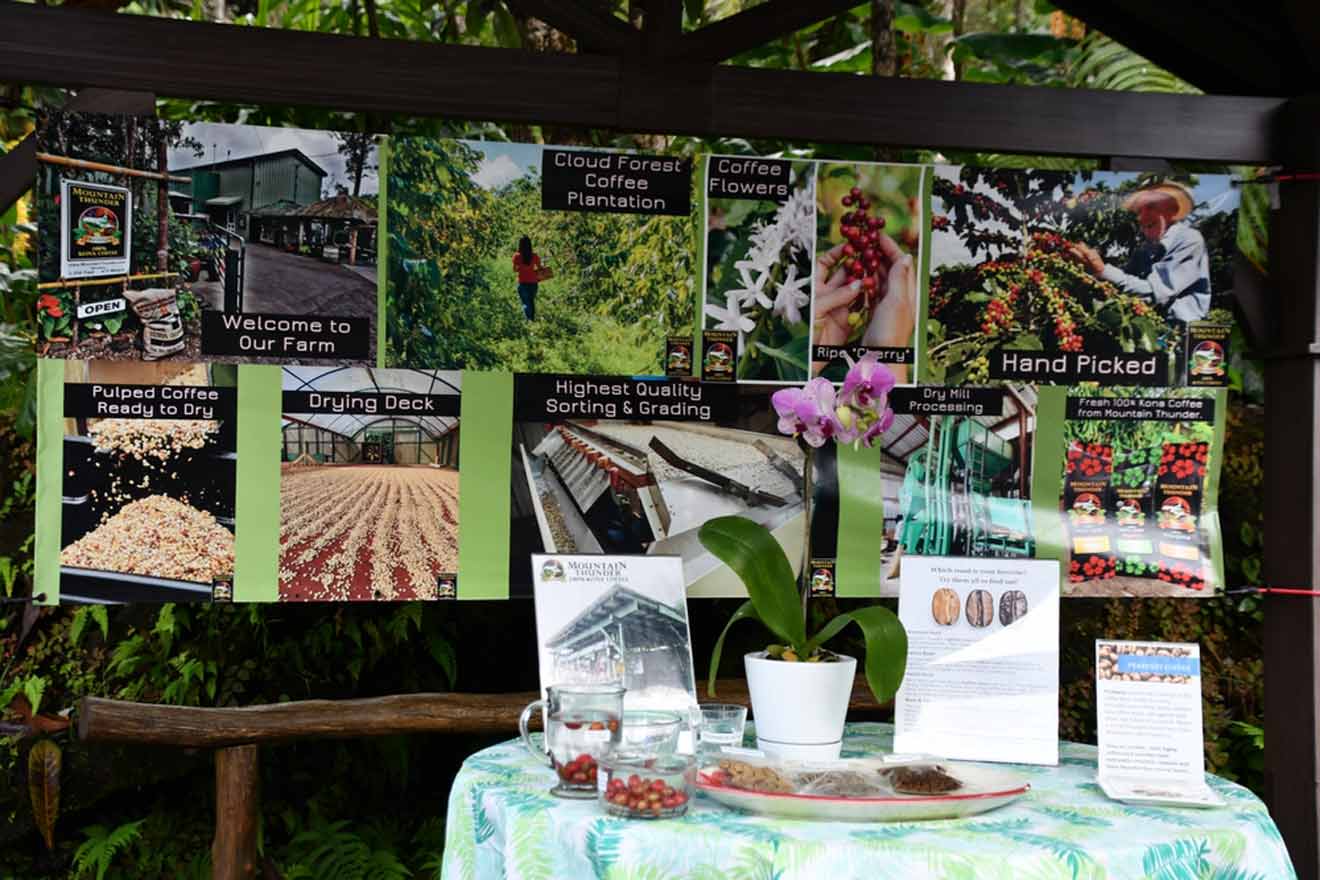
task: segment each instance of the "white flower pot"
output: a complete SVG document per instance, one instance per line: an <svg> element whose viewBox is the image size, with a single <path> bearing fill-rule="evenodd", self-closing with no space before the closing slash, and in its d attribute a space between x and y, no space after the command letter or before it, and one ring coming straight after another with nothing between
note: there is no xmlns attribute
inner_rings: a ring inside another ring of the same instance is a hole
<svg viewBox="0 0 1320 880"><path fill-rule="evenodd" d="M787 760L837 760L840 753L842 736L856 672L856 659L842 656L835 662L791 662L769 659L764 651L745 654L744 659L758 748L770 756Z"/></svg>

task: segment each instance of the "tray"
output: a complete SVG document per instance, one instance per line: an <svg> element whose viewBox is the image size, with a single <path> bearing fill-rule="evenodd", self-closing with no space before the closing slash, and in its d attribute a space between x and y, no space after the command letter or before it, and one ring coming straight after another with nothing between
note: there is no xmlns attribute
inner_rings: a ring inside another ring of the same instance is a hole
<svg viewBox="0 0 1320 880"><path fill-rule="evenodd" d="M955 792L938 795L911 795L897 794L885 797L845 797L757 792L733 787L727 784L724 773L715 765L703 767L699 773L696 786L699 791L723 805L756 813L787 818L855 822L888 822L958 818L984 813L1010 803L1026 794L1031 788L1021 776L1004 770L954 762L941 762L948 772L963 781L963 787Z"/></svg>

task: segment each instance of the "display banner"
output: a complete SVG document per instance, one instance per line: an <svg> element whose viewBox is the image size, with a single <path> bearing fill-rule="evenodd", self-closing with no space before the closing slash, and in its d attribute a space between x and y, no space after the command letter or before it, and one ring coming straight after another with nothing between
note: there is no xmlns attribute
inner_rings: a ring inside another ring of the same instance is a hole
<svg viewBox="0 0 1320 880"><path fill-rule="evenodd" d="M705 159L704 182L706 249L701 315L704 331L733 334L737 362L732 372L738 381L799 382L817 373L841 380L847 361L873 351L907 378L907 367L914 359L913 338L920 295L924 217L923 168L919 166L777 160L715 155Z"/></svg>
<svg viewBox="0 0 1320 880"><path fill-rule="evenodd" d="M129 274L129 245L132 234L132 192L124 187L60 179L60 277L67 279L93 278Z"/></svg>
<svg viewBox="0 0 1320 880"><path fill-rule="evenodd" d="M391 233L386 290L387 366L610 375L665 375L669 337L691 336L696 270L691 160L616 151L550 148L534 144L399 137L390 141L386 219Z"/></svg>
<svg viewBox="0 0 1320 880"><path fill-rule="evenodd" d="M1221 316L1230 320L1239 194L1228 175L1165 177L1134 173L936 166L931 204L931 276L924 308L921 381L952 385L984 383L987 379L1023 381L1044 384L1181 385L1188 325Z"/></svg>
<svg viewBox="0 0 1320 880"><path fill-rule="evenodd" d="M794 440L779 433L767 389L682 380L520 374L514 376L511 527L509 541L510 593L530 594L524 561L530 553L672 554L681 557L689 595L741 595L743 588L731 570L701 546L696 533L707 520L732 513L747 516L772 530L792 560L801 560L804 537L803 482L804 453ZM818 461L814 502L838 519L838 478Z"/></svg>
<svg viewBox="0 0 1320 880"><path fill-rule="evenodd" d="M1223 563L1217 497L1223 455L1225 391L1209 389L1050 389L1063 399L1063 426L1051 439L1051 446L1062 451L1062 463L1054 457L1049 490L1040 481L1035 488L1039 517L1058 518L1057 547L1043 551L1065 564L1067 596L1208 596L1224 589Z"/></svg>
<svg viewBox="0 0 1320 880"><path fill-rule="evenodd" d="M818 594L850 598L897 594L905 557L1059 561L1063 595L1216 595L1224 586L1217 497L1233 333L1231 268L1238 194L1227 177L955 167L722 155L679 156L564 146L351 134L53 112L39 119L37 138L53 167L35 190L40 227L40 338L37 577L50 600L109 601L184 596L222 601L371 601L529 597L531 554L669 555L680 559L689 596L744 596L742 582L698 540L702 524L735 513L766 525ZM830 414L816 385L788 413L775 410L773 394L819 377L840 384L851 364L868 356L894 371L893 420L871 448L828 441L812 451L780 429ZM180 537L121 517L121 507L159 495L170 520L211 527L224 560L202 574L170 566ZM61 288L71 241L86 260L124 259L109 285L94 276ZM171 214L170 273L157 273L154 235L162 191ZM130 531L143 550L130 562L101 553Z"/></svg>
<svg viewBox="0 0 1320 880"><path fill-rule="evenodd" d="M377 360L378 147L372 135L211 123L166 121L146 116L84 114L57 112L42 113L35 132L39 148L59 175L40 177L33 192L39 225L40 282L115 277L115 284L46 289L38 348L44 356L74 359L107 357L176 362L347 364L374 366ZM157 213L162 205L171 213L167 274L159 270ZM117 307L84 308L82 302L116 301Z"/></svg>

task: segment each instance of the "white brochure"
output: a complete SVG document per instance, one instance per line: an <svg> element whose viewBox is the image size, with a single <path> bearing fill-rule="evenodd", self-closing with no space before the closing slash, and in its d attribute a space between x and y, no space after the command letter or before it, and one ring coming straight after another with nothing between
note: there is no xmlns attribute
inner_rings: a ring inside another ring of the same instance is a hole
<svg viewBox="0 0 1320 880"><path fill-rule="evenodd" d="M895 751L926 753L956 759L1057 765L1058 761L1059 575L1057 560L991 559L904 556L901 563L899 616L909 636L907 672L896 699Z"/></svg>
<svg viewBox="0 0 1320 880"><path fill-rule="evenodd" d="M1098 782L1107 795L1116 800L1133 803L1196 806L1218 806L1224 803L1208 786L1205 779L1199 646L1195 644L1096 640L1096 696L1099 755Z"/></svg>

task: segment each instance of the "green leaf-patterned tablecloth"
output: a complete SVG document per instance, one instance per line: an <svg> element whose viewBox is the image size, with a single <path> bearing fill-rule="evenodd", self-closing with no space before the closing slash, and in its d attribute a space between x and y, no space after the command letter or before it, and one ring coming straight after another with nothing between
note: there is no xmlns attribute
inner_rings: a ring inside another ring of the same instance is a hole
<svg viewBox="0 0 1320 880"><path fill-rule="evenodd" d="M466 760L451 789L442 877L451 880L602 878L648 880L904 880L1094 880L1285 880L1296 877L1278 830L1261 801L1245 788L1213 776L1206 777L1228 806L1212 810L1133 807L1108 800L1095 783L1096 749L1090 746L1062 743L1059 767L1014 766L1031 782L1031 793L1006 807L966 819L892 824L804 822L745 814L698 795L686 816L666 821L633 821L605 816L593 801L569 801L548 795L555 774L535 761L517 740L481 751ZM845 739L845 758L892 749L891 725L851 724Z"/></svg>

